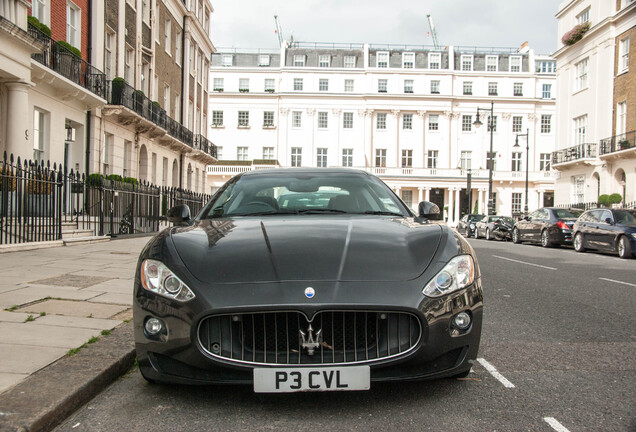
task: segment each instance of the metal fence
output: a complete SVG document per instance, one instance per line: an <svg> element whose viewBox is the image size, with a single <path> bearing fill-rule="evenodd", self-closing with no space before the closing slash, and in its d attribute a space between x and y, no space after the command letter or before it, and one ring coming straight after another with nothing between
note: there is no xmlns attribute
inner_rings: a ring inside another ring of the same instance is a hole
<svg viewBox="0 0 636 432"><path fill-rule="evenodd" d="M15 160L5 152L0 164L0 244L7 244L61 240L65 231L83 230L87 234L103 236L113 236L156 232L164 226L167 210L175 205L188 204L193 215L198 213L209 199L210 195L197 193L177 188L160 187L147 183L138 184L106 179L99 175L87 176L73 171L67 172L62 165L39 162Z"/></svg>
<svg viewBox="0 0 636 432"><path fill-rule="evenodd" d="M554 206L558 208L569 209L587 210L596 208L605 207L597 202L584 202L586 203L563 204ZM620 203L616 205L621 208L632 209L636 209L636 200L631 202Z"/></svg>

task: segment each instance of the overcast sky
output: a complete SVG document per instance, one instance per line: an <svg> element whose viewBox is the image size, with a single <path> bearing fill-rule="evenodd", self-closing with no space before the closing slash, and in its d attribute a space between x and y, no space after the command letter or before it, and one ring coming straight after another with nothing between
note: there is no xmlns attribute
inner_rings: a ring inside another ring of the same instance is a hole
<svg viewBox="0 0 636 432"><path fill-rule="evenodd" d="M295 41L310 42L433 45L426 15L431 13L439 41L443 45L489 47L518 47L526 40L537 54L549 54L555 51L557 42L556 30L557 22L555 16L560 0L318 0L211 0L215 10L212 16L212 40L217 48L277 48L278 44L275 28L274 15L278 15L285 39L289 40L292 33Z"/></svg>

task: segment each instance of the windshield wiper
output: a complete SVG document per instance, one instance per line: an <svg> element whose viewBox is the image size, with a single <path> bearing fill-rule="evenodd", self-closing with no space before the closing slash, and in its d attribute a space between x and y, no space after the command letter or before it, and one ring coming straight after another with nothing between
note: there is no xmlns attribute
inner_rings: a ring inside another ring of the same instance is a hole
<svg viewBox="0 0 636 432"><path fill-rule="evenodd" d="M364 214L377 215L381 215L396 216L403 217L405 216L399 213L387 211L366 211L362 213Z"/></svg>
<svg viewBox="0 0 636 432"><path fill-rule="evenodd" d="M286 211L274 210L270 210L268 211L257 212L241 213L235 213L225 214L224 217L245 216L258 216L273 215L292 214L296 214L299 212L295 211Z"/></svg>
<svg viewBox="0 0 636 432"><path fill-rule="evenodd" d="M305 209L297 210L297 214L303 214L322 213L336 213L340 214L347 213L346 211L337 209L321 208L315 208L311 209Z"/></svg>

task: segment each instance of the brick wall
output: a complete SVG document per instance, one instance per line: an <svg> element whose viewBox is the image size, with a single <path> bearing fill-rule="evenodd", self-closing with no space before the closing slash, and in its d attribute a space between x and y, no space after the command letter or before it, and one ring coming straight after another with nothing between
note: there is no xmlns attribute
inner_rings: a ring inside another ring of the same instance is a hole
<svg viewBox="0 0 636 432"><path fill-rule="evenodd" d="M158 14L154 24L158 26L159 44L155 44L155 72L159 81L158 86L158 95L157 100L163 105L163 93L165 84L170 85L170 110L168 114L174 119L178 119L181 116L175 110L174 97L182 92L182 68L175 61L175 45L179 43L180 51L183 49L182 44L183 32L181 29L181 23L175 21L162 2L158 2ZM167 18L171 20L171 35L172 39L169 55L165 49L165 42L164 37ZM181 34L181 39L177 40L177 33Z"/></svg>
<svg viewBox="0 0 636 432"><path fill-rule="evenodd" d="M616 135L616 108L618 103L627 101L627 119L626 117L627 132L634 130L636 123L636 60L636 26L616 37L615 42L616 46L615 51L615 59L614 72L616 77L614 83L613 108L613 118L612 135ZM629 60L629 71L617 76L619 64L619 42L627 37L630 37Z"/></svg>
<svg viewBox="0 0 636 432"><path fill-rule="evenodd" d="M51 36L55 41L66 41L67 7L67 0L51 0L50 4ZM81 11L81 25L79 31L81 31L81 46L82 58L88 61L88 47L89 11L88 5L90 0L74 0L73 2ZM28 13L31 14L31 8Z"/></svg>

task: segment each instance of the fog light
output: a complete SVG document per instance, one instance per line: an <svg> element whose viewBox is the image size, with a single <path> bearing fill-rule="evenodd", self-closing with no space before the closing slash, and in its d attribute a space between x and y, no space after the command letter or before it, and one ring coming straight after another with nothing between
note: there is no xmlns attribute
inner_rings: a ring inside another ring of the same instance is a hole
<svg viewBox="0 0 636 432"><path fill-rule="evenodd" d="M454 317L452 322L454 327L460 330L464 330L468 329L471 324L471 319L470 315L466 312L460 312Z"/></svg>
<svg viewBox="0 0 636 432"><path fill-rule="evenodd" d="M148 335L155 336L162 332L163 329L163 325L162 321L156 318L151 318L146 321L145 325L145 329Z"/></svg>

